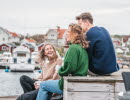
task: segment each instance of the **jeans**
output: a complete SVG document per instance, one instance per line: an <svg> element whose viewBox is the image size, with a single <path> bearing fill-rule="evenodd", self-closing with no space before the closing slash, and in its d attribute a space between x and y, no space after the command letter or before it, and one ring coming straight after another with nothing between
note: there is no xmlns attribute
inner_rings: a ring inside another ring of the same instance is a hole
<svg viewBox="0 0 130 100"><path fill-rule="evenodd" d="M47 80L49 81L45 81L40 84L40 86L37 96L36 100L50 100L52 93L63 94L63 92L59 87L58 82L59 84L59 80Z"/></svg>

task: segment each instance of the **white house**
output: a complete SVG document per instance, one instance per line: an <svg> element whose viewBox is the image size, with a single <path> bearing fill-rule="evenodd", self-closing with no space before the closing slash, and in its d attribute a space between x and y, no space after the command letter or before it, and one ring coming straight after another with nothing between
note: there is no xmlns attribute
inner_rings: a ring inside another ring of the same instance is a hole
<svg viewBox="0 0 130 100"><path fill-rule="evenodd" d="M129 45L130 47L130 38L128 38L127 45Z"/></svg>
<svg viewBox="0 0 130 100"><path fill-rule="evenodd" d="M121 40L117 38L112 38L112 41L115 48L122 46L121 45Z"/></svg>
<svg viewBox="0 0 130 100"><path fill-rule="evenodd" d="M19 42L20 40L20 36L17 34L13 32L9 32L9 31L1 27L0 28L0 44L6 43Z"/></svg>
<svg viewBox="0 0 130 100"><path fill-rule="evenodd" d="M20 42L20 36L14 32L11 32L7 31L11 34L11 38L9 40L10 43L15 42Z"/></svg>
<svg viewBox="0 0 130 100"><path fill-rule="evenodd" d="M28 43L29 44L34 45L32 46L36 46L36 41L32 39L24 39L20 41L21 45L24 44Z"/></svg>
<svg viewBox="0 0 130 100"><path fill-rule="evenodd" d="M5 43L9 43L9 39L11 38L11 34L9 34L6 30L1 27L0 28L0 42L1 44Z"/></svg>
<svg viewBox="0 0 130 100"><path fill-rule="evenodd" d="M54 45L63 46L65 43L65 35L67 31L65 30L67 29L60 29L60 27L56 28L58 29L49 29L47 33L46 34L46 39L45 37L46 42L48 42Z"/></svg>

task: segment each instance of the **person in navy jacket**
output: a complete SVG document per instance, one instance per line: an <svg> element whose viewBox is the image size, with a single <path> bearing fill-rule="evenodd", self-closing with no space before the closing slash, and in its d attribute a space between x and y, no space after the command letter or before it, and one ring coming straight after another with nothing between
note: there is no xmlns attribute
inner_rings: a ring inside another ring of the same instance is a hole
<svg viewBox="0 0 130 100"><path fill-rule="evenodd" d="M119 67L116 61L116 57L114 47L110 36L108 31L103 27L94 26L93 23L93 19L92 15L88 12L84 12L86 13L83 13L76 17L76 21L77 20L79 25L83 28L85 33L86 33L86 37L89 42L90 40L89 48L87 48L87 50L89 58L89 71L95 74L101 75L105 75L110 74L119 70Z"/></svg>

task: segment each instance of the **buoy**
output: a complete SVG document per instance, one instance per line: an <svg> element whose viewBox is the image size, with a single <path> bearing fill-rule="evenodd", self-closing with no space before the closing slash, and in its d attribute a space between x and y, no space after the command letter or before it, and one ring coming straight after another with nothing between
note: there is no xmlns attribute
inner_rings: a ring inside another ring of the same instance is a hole
<svg viewBox="0 0 130 100"><path fill-rule="evenodd" d="M40 73L43 71L41 70L37 71Z"/></svg>
<svg viewBox="0 0 130 100"><path fill-rule="evenodd" d="M9 72L9 69L5 69L5 72Z"/></svg>

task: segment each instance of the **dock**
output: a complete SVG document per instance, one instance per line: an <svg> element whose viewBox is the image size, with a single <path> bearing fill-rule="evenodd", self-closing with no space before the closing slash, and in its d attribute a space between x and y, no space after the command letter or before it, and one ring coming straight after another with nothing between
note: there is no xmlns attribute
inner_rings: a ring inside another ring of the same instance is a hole
<svg viewBox="0 0 130 100"><path fill-rule="evenodd" d="M123 92L125 92L124 81L123 81L121 73L125 71L130 71L130 69L123 69L119 71L112 74L113 75L105 76L81 76L83 77L79 76L72 76L64 77L64 94L63 98L65 98L62 100L119 100L118 97L119 99L118 93Z"/></svg>
<svg viewBox="0 0 130 100"><path fill-rule="evenodd" d="M18 96L6 96L4 97L0 97L0 100L16 100Z"/></svg>

